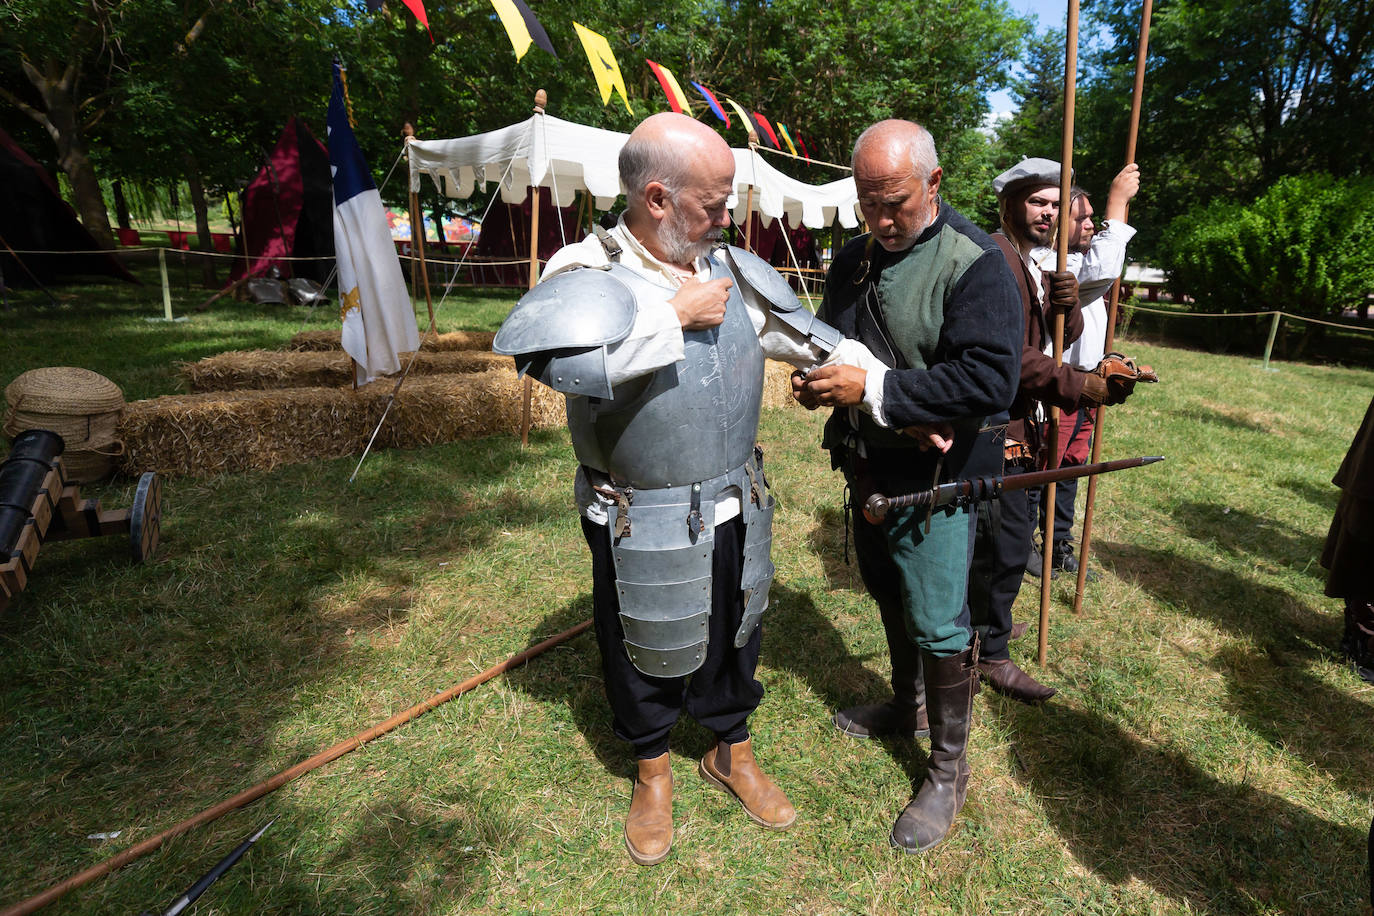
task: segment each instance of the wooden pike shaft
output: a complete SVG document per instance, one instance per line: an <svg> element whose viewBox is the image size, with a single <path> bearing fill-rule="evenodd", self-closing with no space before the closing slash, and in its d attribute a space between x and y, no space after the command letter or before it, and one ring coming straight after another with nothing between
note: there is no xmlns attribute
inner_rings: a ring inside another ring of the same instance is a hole
<svg viewBox="0 0 1374 916"><path fill-rule="evenodd" d="M1137 51L1135 76L1125 158L1126 166L1135 161L1140 117L1142 108L1144 79L1148 50L1149 30L1152 11L1152 0L1144 0ZM1091 546L1092 528L1097 482L1093 477L1088 483L1079 553L1079 566L1072 612L1081 615ZM1108 320L1104 350L1110 352L1113 348L1121 284L1119 276L1111 287L1108 303ZM1100 405L1096 410L1090 462L1096 462L1100 456L1103 438L1105 407Z"/></svg>
<svg viewBox="0 0 1374 916"><path fill-rule="evenodd" d="M1066 271L1070 226L1070 198L1072 183L1072 172L1079 8L1079 0L1069 0L1067 13L1063 137L1061 157L1060 204L1059 210L1056 271ZM1053 508L1056 495L1056 483L1047 484L1043 502L1046 519L1043 536L1042 565L1037 664L1045 666L1047 658L1054 520ZM1058 467L1059 408L1051 403L1049 411L1049 468ZM1064 315L1056 310L1053 328L1053 355L1057 366L1063 364Z"/></svg>
<svg viewBox="0 0 1374 916"><path fill-rule="evenodd" d="M538 281L538 247L541 195L541 188L535 185L532 189L532 209L531 216L528 288L532 290ZM521 430L522 447L527 447L531 422L532 380L527 373L522 382ZM547 92L541 89L536 91L534 112L542 118L547 104Z"/></svg>

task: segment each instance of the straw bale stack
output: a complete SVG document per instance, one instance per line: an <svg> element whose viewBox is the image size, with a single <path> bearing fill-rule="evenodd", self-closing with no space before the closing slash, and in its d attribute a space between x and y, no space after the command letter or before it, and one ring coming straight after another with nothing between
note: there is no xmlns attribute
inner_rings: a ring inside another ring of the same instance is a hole
<svg viewBox="0 0 1374 916"><path fill-rule="evenodd" d="M490 351L494 336L493 332L457 331L422 337L421 351L442 351L473 350ZM288 349L294 351L304 351L341 350L340 331L336 329L299 332L288 343Z"/></svg>
<svg viewBox="0 0 1374 916"><path fill-rule="evenodd" d="M130 474L154 469L163 474L199 475L269 469L278 465L360 454L382 414L395 384L384 380L357 389L320 387L273 390L242 390L161 397L129 404L119 431L127 447L120 466ZM411 378L403 387L374 447L417 447L455 439L518 433L520 420L519 381L511 369ZM531 421L535 428L559 426L565 422L562 396L536 384Z"/></svg>
<svg viewBox="0 0 1374 916"><path fill-rule="evenodd" d="M349 357L341 351L289 351L251 350L226 352L191 363L182 364L181 371L191 392L198 392L351 386L354 371ZM439 352L419 352L411 369L411 376L443 374L468 374L513 367L512 358L478 350L456 350Z"/></svg>
<svg viewBox="0 0 1374 916"><path fill-rule="evenodd" d="M109 379L90 370L74 367L46 367L26 371L5 388L6 409L3 427L5 435L12 437L27 429L48 429L62 436L65 444L63 462L69 480L74 483L90 483L108 477L114 468L114 459L124 449L116 431L125 403L122 391Z"/></svg>

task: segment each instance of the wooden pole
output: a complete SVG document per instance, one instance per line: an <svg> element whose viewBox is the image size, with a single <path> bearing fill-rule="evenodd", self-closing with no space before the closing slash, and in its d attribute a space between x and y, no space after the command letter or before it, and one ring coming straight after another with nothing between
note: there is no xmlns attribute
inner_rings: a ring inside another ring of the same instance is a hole
<svg viewBox="0 0 1374 916"><path fill-rule="evenodd" d="M1072 183L1072 169L1079 5L1078 0L1069 0L1067 14L1063 137L1061 153L1061 170L1056 269L1060 273L1066 270L1070 227L1070 199ZM1042 504L1046 520L1043 531L1041 591L1038 642L1038 665L1046 665L1047 653L1056 484L1052 482L1046 486ZM1058 450L1060 410L1052 403L1049 409L1049 433L1048 468L1056 468L1059 463ZM1053 356L1058 367L1063 361L1064 315L1056 309L1053 319Z"/></svg>
<svg viewBox="0 0 1374 916"><path fill-rule="evenodd" d="M529 265L528 288L532 290L538 281L538 246L541 198L541 188L536 186L532 188L532 207L529 248ZM522 389L521 434L522 447L527 447L531 422L532 380L527 373L523 379ZM547 103L547 92L541 89L536 92L535 99L534 112L541 117L544 113Z"/></svg>
<svg viewBox="0 0 1374 916"><path fill-rule="evenodd" d="M579 635L592 625L589 619L545 640L392 717L291 767L260 783L41 892L0 911L0 916L22 916L36 911L69 892L153 852L167 841L246 805L274 791L287 783L348 753L501 674L519 667L538 655Z"/></svg>
<svg viewBox="0 0 1374 916"><path fill-rule="evenodd" d="M752 225L752 208L754 192L754 187L751 180L746 197L746 211L744 225L744 250L753 252L751 243ZM758 135L754 130L749 130L748 135L748 147L752 155L757 155Z"/></svg>
<svg viewBox="0 0 1374 916"><path fill-rule="evenodd" d="M1144 0L1137 52L1135 77L1125 159L1127 166L1135 161L1139 123L1142 106L1144 81L1152 6L1152 0ZM1079 556L1079 566L1073 608L1074 614L1081 614L1091 547L1092 525L1096 491L1097 477L1091 476L1088 483ZM1120 290L1119 276L1110 290L1108 305L1108 322L1104 349L1109 352L1113 349ZM1103 437L1105 406L1099 405L1096 412L1092 442L1091 462L1096 463L1099 459Z"/></svg>

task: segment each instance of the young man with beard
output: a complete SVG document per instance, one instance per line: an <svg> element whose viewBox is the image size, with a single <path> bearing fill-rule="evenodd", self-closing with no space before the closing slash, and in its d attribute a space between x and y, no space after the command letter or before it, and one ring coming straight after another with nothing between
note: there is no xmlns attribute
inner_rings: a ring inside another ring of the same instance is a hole
<svg viewBox="0 0 1374 916"><path fill-rule="evenodd" d="M885 363L884 371L847 366L824 367L793 379L794 394L805 407L834 406L822 443L850 486L851 523L861 576L879 608L892 660L893 699L836 712L835 725L846 735L862 738L929 733L931 750L926 778L891 828L890 843L908 852L924 852L943 840L964 801L970 772L966 757L978 658L966 597L976 517L967 505L932 512L894 509L881 527L867 522L860 510L870 493L904 494L949 481L997 473L1001 460L1000 436L983 429L1005 412L1015 390L1021 344L1021 311L1014 280L994 242L938 197L942 173L930 133L915 123L891 119L871 126L856 141L852 160L860 207L870 232L845 246L829 270L820 317L865 345ZM878 410L865 412L859 406L877 399Z"/></svg>
<svg viewBox="0 0 1374 916"><path fill-rule="evenodd" d="M1019 474L1043 462L1046 432L1043 416L1048 403L1070 413L1082 406L1104 403L1109 395L1105 380L1067 364L1059 366L1044 351L1051 342L1051 316L1057 311L1065 316L1065 343L1078 339L1084 325L1078 303L1077 284L1071 272L1044 273L1031 259L1033 249L1053 245L1053 227L1059 211L1060 165L1055 162L1039 158L1025 160L993 180L999 202L1001 229L993 235L1018 283L1024 320L1019 384L1006 433L1007 475ZM1054 695L1055 689L1039 683L1010 660L1008 643L1013 627L1011 611L1024 574L1033 531L1033 520L1025 490L1007 492L984 512L993 536L979 541L973 565L976 587L971 585L973 621L983 639L984 651L979 666L981 677L997 692L1028 704L1040 704Z"/></svg>
<svg viewBox="0 0 1374 916"><path fill-rule="evenodd" d="M815 319L763 261L736 248L714 250L731 219L726 206L734 191L735 160L726 142L710 128L684 115L665 113L646 118L632 133L618 156L628 206L619 224L555 253L540 284L523 297L499 331L493 349L516 356L517 367L567 395L568 424L579 463L574 486L592 562L594 622L615 734L632 745L638 768L623 836L632 861L649 866L667 857L673 836L669 733L683 710L717 737L697 768L704 781L733 795L756 824L779 830L792 825L797 811L756 762L748 721L764 692L755 675L760 645L760 623L773 573L770 552L773 505L756 443L765 356L809 368L825 358L872 361L862 348Z"/></svg>

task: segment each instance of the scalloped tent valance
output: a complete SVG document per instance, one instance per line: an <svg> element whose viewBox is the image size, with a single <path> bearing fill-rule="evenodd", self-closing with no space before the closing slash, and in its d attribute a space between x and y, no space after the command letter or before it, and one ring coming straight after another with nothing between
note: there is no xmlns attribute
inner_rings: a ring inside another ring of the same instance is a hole
<svg viewBox="0 0 1374 916"><path fill-rule="evenodd" d="M549 188L556 206L571 206L578 190L592 194L597 210L609 210L622 189L617 166L618 154L629 135L566 121L546 114L535 114L524 121L493 131L462 138L438 140L415 140L410 143L410 188L419 191L422 175L428 175L440 192L452 198L469 198L476 188L499 182L503 202L523 203L529 186ZM743 220L748 188L754 187L754 207L768 220L786 216L790 224L816 229L838 222L847 229L858 225L857 196L852 177L812 186L784 175L751 149L732 149L736 160L735 197L730 203L738 222Z"/></svg>

